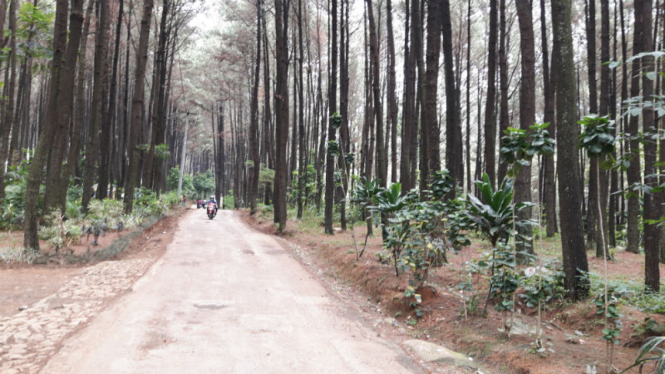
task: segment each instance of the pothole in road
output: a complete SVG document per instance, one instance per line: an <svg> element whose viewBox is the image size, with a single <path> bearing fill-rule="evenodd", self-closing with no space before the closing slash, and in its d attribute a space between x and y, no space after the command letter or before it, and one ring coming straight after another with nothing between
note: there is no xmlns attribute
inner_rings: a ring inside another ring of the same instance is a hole
<svg viewBox="0 0 665 374"><path fill-rule="evenodd" d="M246 254L255 255L255 252L251 250L243 250L243 253Z"/></svg>

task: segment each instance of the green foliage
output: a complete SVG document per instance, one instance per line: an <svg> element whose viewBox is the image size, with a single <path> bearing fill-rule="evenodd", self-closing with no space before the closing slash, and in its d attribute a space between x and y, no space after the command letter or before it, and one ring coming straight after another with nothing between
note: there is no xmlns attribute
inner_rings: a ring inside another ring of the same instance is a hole
<svg viewBox="0 0 665 374"><path fill-rule="evenodd" d="M490 294L496 297L500 297L500 301L493 307L500 312L512 311L514 307L512 296L519 286L520 280L516 270L516 260L513 248L505 244L499 244L492 252L492 257L490 261L492 268L492 275L490 279Z"/></svg>
<svg viewBox="0 0 665 374"><path fill-rule="evenodd" d="M22 61L30 57L39 58L52 58L52 40L53 34L52 27L55 13L51 11L49 7L37 6L29 2L25 2L20 5L17 23L17 29L16 33L17 39L17 54ZM37 62L34 66L39 69L44 65ZM3 53L3 58L5 57L5 53Z"/></svg>
<svg viewBox="0 0 665 374"><path fill-rule="evenodd" d="M69 198L66 202L65 216L69 219L73 219L75 220L81 218L81 206L80 199L76 200L69 200Z"/></svg>
<svg viewBox="0 0 665 374"><path fill-rule="evenodd" d="M170 153L169 148L167 144L159 144L155 146L154 157L159 160L163 160L169 157Z"/></svg>
<svg viewBox="0 0 665 374"><path fill-rule="evenodd" d="M641 322L633 324L634 335L633 333L630 337L653 336L662 336L665 332L665 325L659 323L655 320L649 317L647 317Z"/></svg>
<svg viewBox="0 0 665 374"><path fill-rule="evenodd" d="M437 171L434 175L430 188L433 198L437 200L441 200L448 196L454 188L454 178L451 177L448 170L440 170L442 171Z"/></svg>
<svg viewBox="0 0 665 374"><path fill-rule="evenodd" d="M340 155L340 150L338 141L334 140L329 140L328 145L328 153L332 155L334 157L336 157Z"/></svg>
<svg viewBox="0 0 665 374"><path fill-rule="evenodd" d="M309 164L305 169L304 190L303 198L305 201L310 200L314 200L317 191L316 180L316 170L313 164ZM299 192L299 171L295 169L292 173L293 177L291 181L291 185L289 190L287 193L288 197L288 201L295 201ZM264 169L270 173L270 177L269 184L272 185L274 178L274 170L270 169ZM338 171L334 176L341 186L341 178Z"/></svg>
<svg viewBox="0 0 665 374"><path fill-rule="evenodd" d="M58 212L54 212L44 218L48 225L40 227L38 234L40 239L46 241L51 246L55 248L56 252L61 248L67 247L72 243L78 242L82 234L82 230L80 226L73 224L73 221L69 220L64 220L62 215Z"/></svg>
<svg viewBox="0 0 665 374"><path fill-rule="evenodd" d="M179 181L180 171L178 166L177 166L170 169L167 175L167 190L177 190L178 185ZM182 193L187 196L194 197L196 193L193 182L193 177L188 174L183 174Z"/></svg>
<svg viewBox="0 0 665 374"><path fill-rule="evenodd" d="M89 207L88 218L95 220L100 220L107 219L113 221L120 219L123 215L123 204L122 200L110 199L99 200L95 199L90 202ZM151 195L146 192L145 189L137 189L138 195L142 196L139 202L136 202L140 205L147 205L151 199L156 199L156 195ZM137 195L135 192L135 198Z"/></svg>
<svg viewBox="0 0 665 374"><path fill-rule="evenodd" d="M355 188L352 192L352 201L357 204L363 207L368 207L372 205L378 204L378 197L382 190L379 181L376 179L370 179L362 178L359 183L357 183Z"/></svg>
<svg viewBox="0 0 665 374"><path fill-rule="evenodd" d="M590 156L598 156L606 154L610 154L614 151L615 143L615 139L613 135L614 128L613 123L607 116L603 116L603 117L591 114L585 117L577 123L584 126L584 130L579 137L579 147L586 149Z"/></svg>
<svg viewBox="0 0 665 374"><path fill-rule="evenodd" d="M640 367L640 374L644 366L648 364L653 364L655 370L654 373L661 374L665 373L665 350L661 346L665 341L665 337L655 337L648 340L638 351L638 355L633 365L621 372L624 373L635 367Z"/></svg>
<svg viewBox="0 0 665 374"><path fill-rule="evenodd" d="M10 247L9 249L0 249L0 262L7 264L12 263L25 263L29 264L33 263L36 257L35 252L31 251L27 251L22 248L18 247Z"/></svg>
<svg viewBox="0 0 665 374"><path fill-rule="evenodd" d="M194 176L193 181L193 186L196 192L197 196L202 196L206 197L211 194L215 191L215 184L214 177L212 171L208 170L204 173L198 173Z"/></svg>
<svg viewBox="0 0 665 374"><path fill-rule="evenodd" d="M10 167L6 174L4 210L2 212L0 223L0 227L11 229L13 227L19 226L23 223L25 202L25 195L28 171L28 166L27 162L23 162L19 165Z"/></svg>
<svg viewBox="0 0 665 374"><path fill-rule="evenodd" d="M342 116L335 112L330 118L329 120L331 121L331 126L335 131L341 127L343 120Z"/></svg>
<svg viewBox="0 0 665 374"><path fill-rule="evenodd" d="M593 301L596 307L596 314L606 317L606 326L602 331L603 335L602 339L610 343L619 344L618 338L620 335L622 326L620 318L622 317L618 310L618 302L621 294L608 290L608 298L606 303L605 294L600 294L595 297Z"/></svg>
<svg viewBox="0 0 665 374"><path fill-rule="evenodd" d="M438 200L420 201L417 191L413 191L403 194L400 183L394 183L387 189L379 187L378 180L362 180L353 192L353 201L369 208L378 224L378 217L384 217L381 227L385 230L384 247L392 257L396 274L408 271L414 276L409 280L411 287L418 288L425 284L429 271L434 267L446 262L446 251L459 250L462 246L471 244L462 232L471 228L471 223L466 213L466 205L463 200L455 199L444 202L443 198L451 191L455 183L446 170L436 173L431 187ZM389 258L383 254L382 259Z"/></svg>
<svg viewBox="0 0 665 374"><path fill-rule="evenodd" d="M553 153L555 141L551 138L547 129L550 123L535 124L530 127L530 131L510 127L504 131L504 135L502 138L502 147L500 148L501 162L510 164L508 175L512 177L516 177L521 166L528 165L533 156L538 155L549 155Z"/></svg>
<svg viewBox="0 0 665 374"><path fill-rule="evenodd" d="M272 186L274 182L275 174L275 170L267 168L263 163L261 165L260 163L259 179L259 183ZM308 168L308 175L310 172L309 167L311 166L313 170L313 165L309 165ZM314 174L315 176L316 172L314 169Z"/></svg>
<svg viewBox="0 0 665 374"><path fill-rule="evenodd" d="M482 198L480 199L471 194L468 195L470 205L469 210L469 218L475 223L477 227L495 248L500 239L506 241L512 233L513 207L512 199L513 195L513 183L512 179L505 179L496 191L493 188L488 175L484 172L482 181L476 181L476 185Z"/></svg>
<svg viewBox="0 0 665 374"><path fill-rule="evenodd" d="M353 164L355 160L355 153L351 152L349 152L344 155L346 165L349 166Z"/></svg>
<svg viewBox="0 0 665 374"><path fill-rule="evenodd" d="M230 208L234 208L235 206L233 189L232 189L230 190L229 190L227 195L224 197L223 202L223 207L219 207L221 208L226 207Z"/></svg>
<svg viewBox="0 0 665 374"><path fill-rule="evenodd" d="M73 181L70 180L70 184L68 189L67 192L67 200L70 201L74 201L79 200L82 198L83 192L83 187L80 185L75 185L74 186Z"/></svg>
<svg viewBox="0 0 665 374"><path fill-rule="evenodd" d="M411 202L417 201L417 194L413 191L411 191L405 195L402 194L402 184L398 182L392 184L389 188L380 190L376 197L376 205L368 207L370 210L381 214L385 214L390 218L394 216L398 212L407 206Z"/></svg>
<svg viewBox="0 0 665 374"><path fill-rule="evenodd" d="M563 300L566 294L564 285L565 275L561 269L559 262L550 262L540 266L530 267L525 269L523 278L521 276L521 285L524 290L519 296L523 299L527 307L535 308L542 304L546 304L554 300Z"/></svg>

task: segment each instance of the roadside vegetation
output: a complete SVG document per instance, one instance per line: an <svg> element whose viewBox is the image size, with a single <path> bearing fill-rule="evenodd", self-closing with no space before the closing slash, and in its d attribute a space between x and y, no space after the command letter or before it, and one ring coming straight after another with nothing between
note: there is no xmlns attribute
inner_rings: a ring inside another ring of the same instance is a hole
<svg viewBox="0 0 665 374"><path fill-rule="evenodd" d="M142 229L151 225L159 218L167 214L169 210L182 204L181 198L175 190L159 195L147 189L141 188L135 190L132 213L124 214L122 196L115 196L101 200L97 199L91 201L87 213L82 212L82 186L74 186L67 189L66 207L64 211L53 211L43 217L39 230L39 239L44 245L40 253L22 247L20 242L13 237L22 230L24 217L26 178L26 164L22 162L19 166L10 168L7 176L4 213L0 218L0 229L6 232L0 238L0 261L5 263L20 262L24 263L43 262L47 260L44 256L51 256L60 254L67 255L73 254L72 246L84 243L89 247L88 254L104 248L98 248L98 239L110 233L118 233L120 237L125 233L131 233L136 229ZM40 217L43 202L39 201ZM189 181L194 191L190 176Z"/></svg>
<svg viewBox="0 0 665 374"><path fill-rule="evenodd" d="M436 172L425 190L403 191L399 181L383 188L377 179L354 178L349 201L337 202L332 219L337 222L346 210L346 226L352 240L329 239L320 234L325 224L325 215L313 205L300 214L297 209L288 210L289 218L295 221L293 236L298 237L300 232L320 238L311 244L318 248L330 245L353 256L332 256L334 266L346 267L345 262L360 266L376 261L383 266L382 278L389 270L398 281L384 284L392 293L392 300L388 302L396 316L403 316L406 324L415 328L424 320L426 329L431 328L431 319L438 319L439 312L424 295L448 293L444 300L462 304L456 320L482 319L499 320L500 324L490 323L500 334L495 337L498 341L510 340L514 334L531 336L529 353L541 358L556 357L557 350L552 343L551 329L571 329L565 343L578 344L585 339L595 339L606 355L589 359L587 372L595 374L600 366L611 372L630 367L624 358L617 363L615 352L623 347L644 345L637 355L636 366L658 361L647 352L657 350L662 341L648 338L664 334L665 293L654 291L640 282L641 261L618 246L609 251L606 238L601 237L604 254L591 261L591 266L576 282L585 285L586 298L573 299L560 253L561 235L545 238L545 227L541 226L542 205L528 201L516 202L515 187L522 166L529 165L535 157L549 157L555 147L545 125L533 125L530 132L510 128L504 133L500 159L506 166L506 178L496 189L486 174L477 182L475 190L465 195L446 170ZM613 153L615 145L611 124L605 117L589 116L579 122L585 126L578 145L597 158ZM273 207L259 204L258 209L260 219L269 219ZM379 247L367 252L368 241L373 235ZM364 235L357 236L356 224L364 227ZM465 261L450 261L451 256L465 256ZM341 173L336 186L341 187L345 176ZM611 162L603 162L603 168L617 167ZM369 278L351 280L367 285ZM623 237L620 232L615 240L620 243Z"/></svg>

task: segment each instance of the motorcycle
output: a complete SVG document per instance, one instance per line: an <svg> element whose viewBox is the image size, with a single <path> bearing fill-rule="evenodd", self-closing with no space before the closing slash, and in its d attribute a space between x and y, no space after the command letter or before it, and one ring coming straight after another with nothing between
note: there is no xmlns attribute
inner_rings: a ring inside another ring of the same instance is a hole
<svg viewBox="0 0 665 374"><path fill-rule="evenodd" d="M216 215L216 210L214 204L210 204L210 202L207 206L207 214L209 219L212 220Z"/></svg>

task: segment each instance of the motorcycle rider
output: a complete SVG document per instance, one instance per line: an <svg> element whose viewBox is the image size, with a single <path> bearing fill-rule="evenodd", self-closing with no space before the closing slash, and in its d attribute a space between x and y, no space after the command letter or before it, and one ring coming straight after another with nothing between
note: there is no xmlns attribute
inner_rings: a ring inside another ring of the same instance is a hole
<svg viewBox="0 0 665 374"><path fill-rule="evenodd" d="M217 201L216 203L215 196L211 196L209 200L208 204L213 204L213 205L215 209L215 215L217 214L218 210Z"/></svg>

